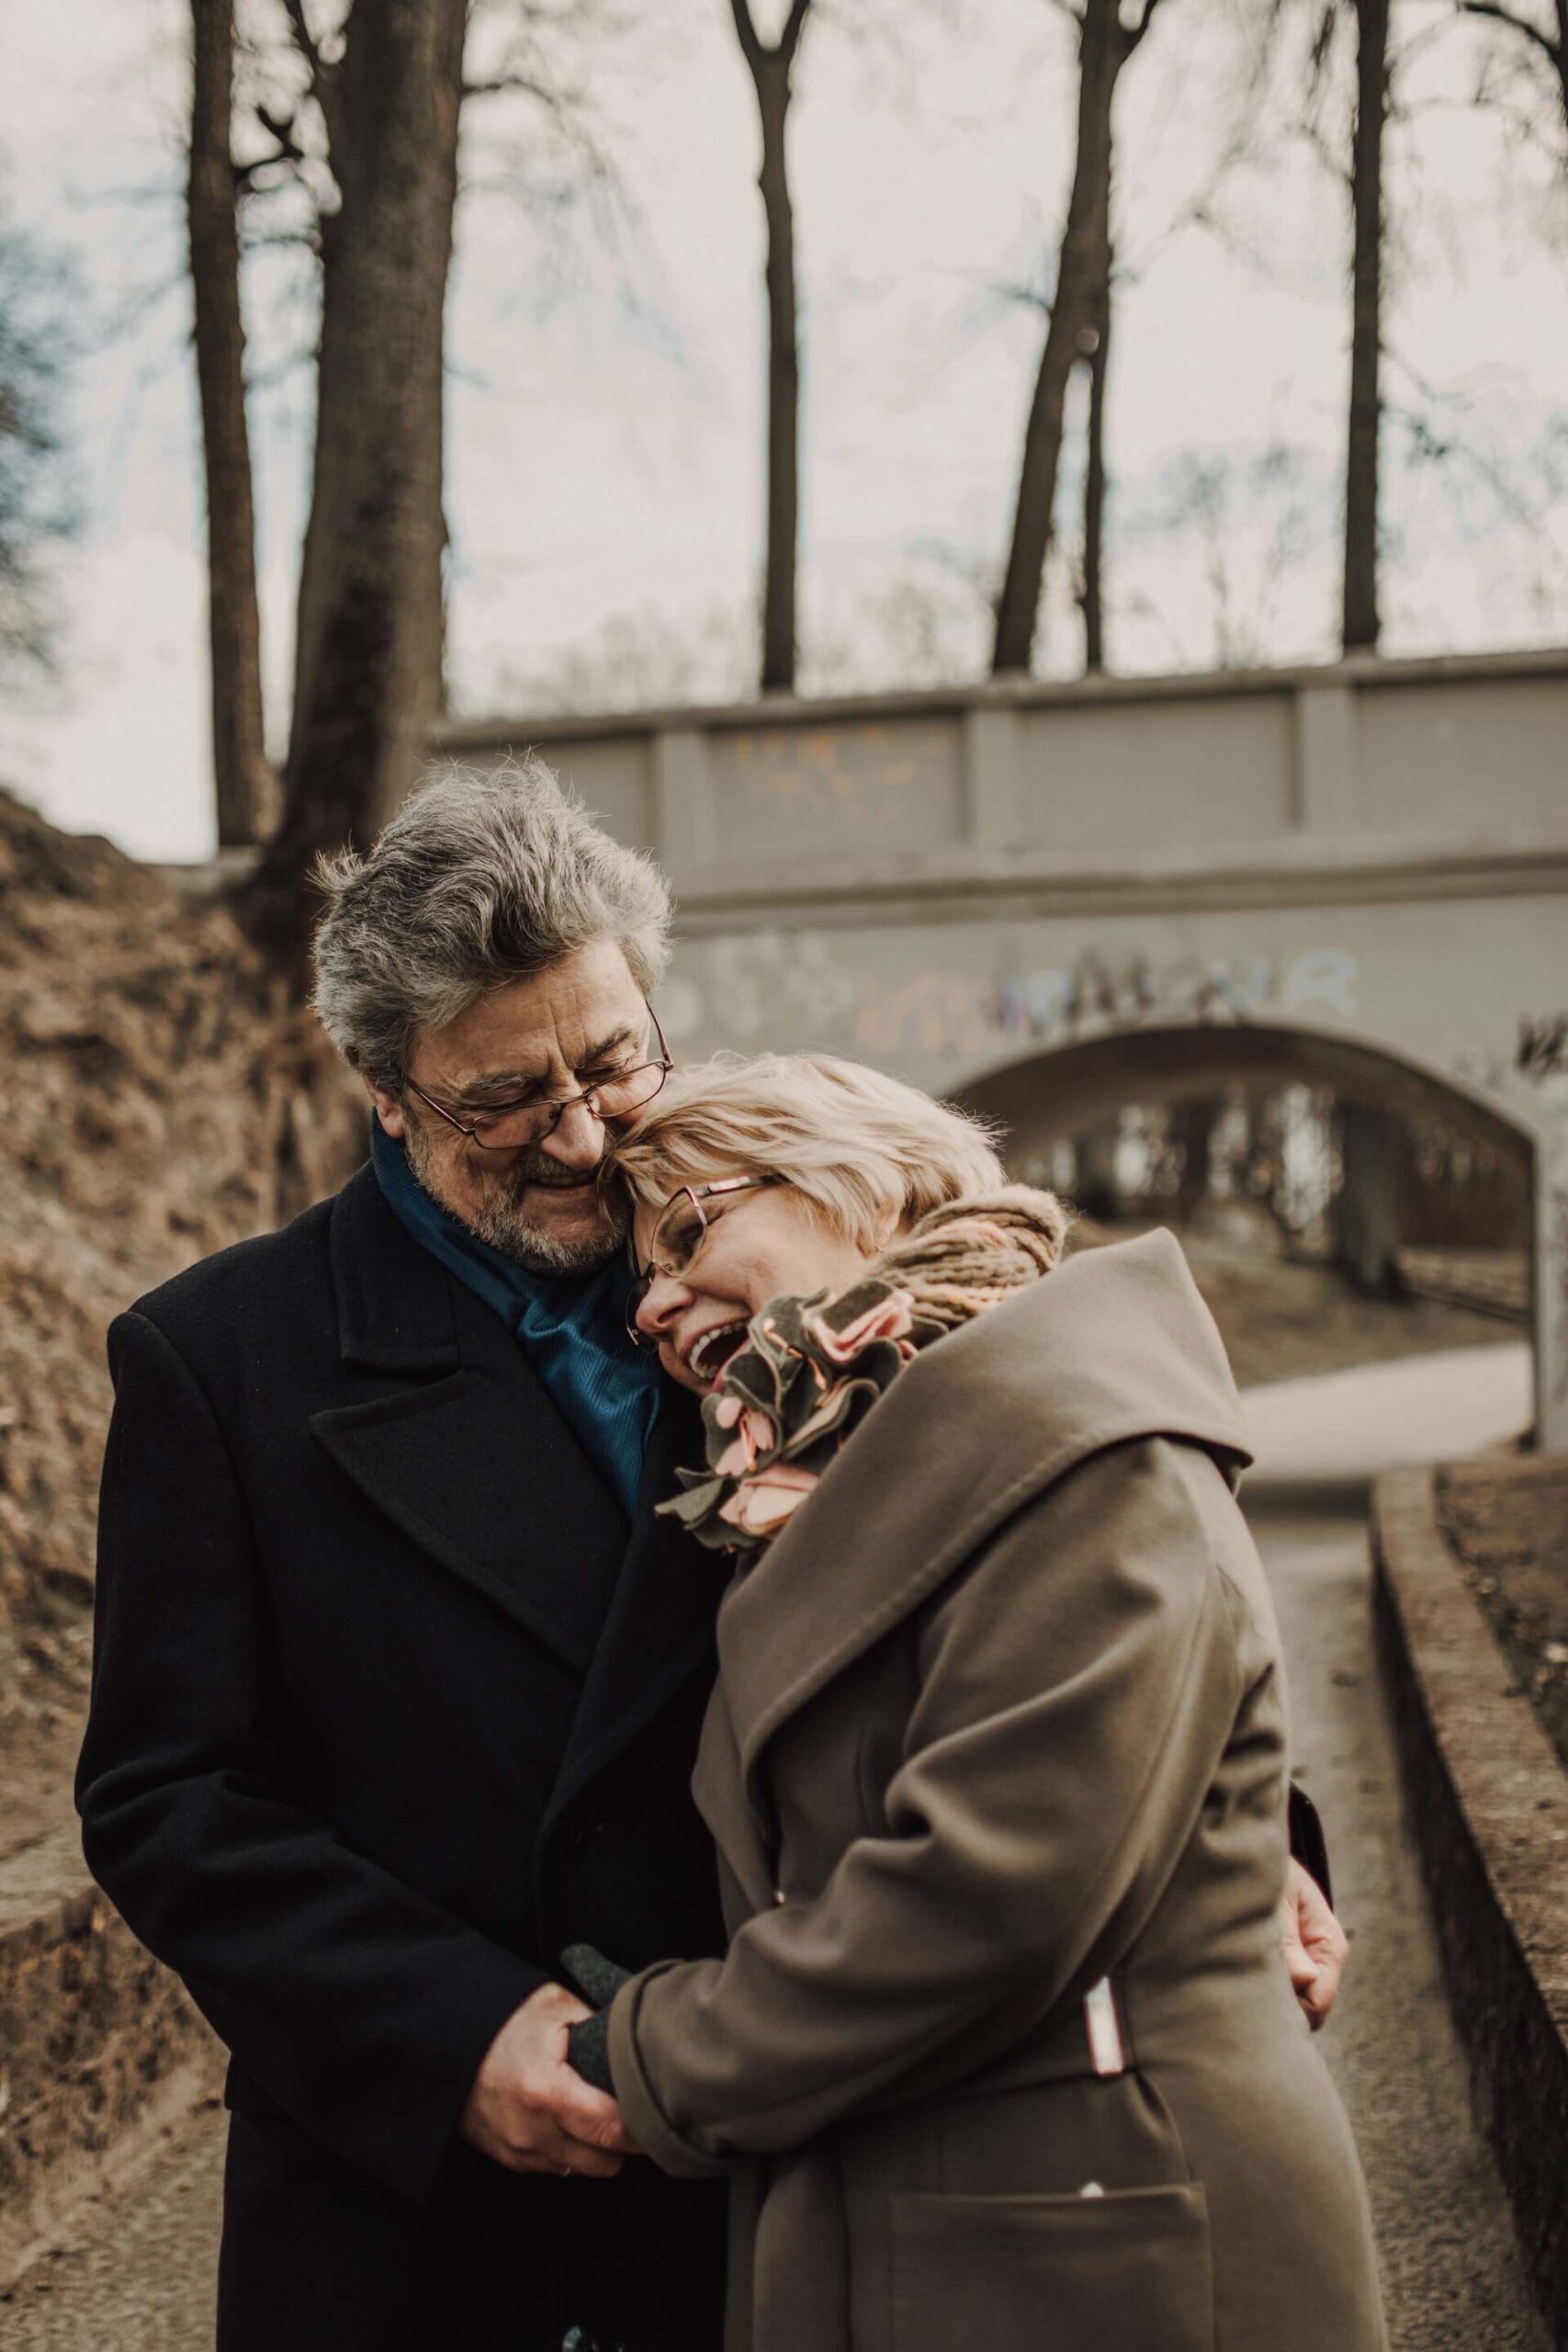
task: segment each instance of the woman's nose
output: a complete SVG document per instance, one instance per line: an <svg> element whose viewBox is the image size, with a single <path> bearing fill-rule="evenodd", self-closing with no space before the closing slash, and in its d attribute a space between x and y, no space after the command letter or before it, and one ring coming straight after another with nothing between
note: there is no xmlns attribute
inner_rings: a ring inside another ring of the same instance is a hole
<svg viewBox="0 0 1568 2352"><path fill-rule="evenodd" d="M639 1330L650 1340L659 1340L672 1326L690 1301L691 1294L686 1286L674 1278L661 1273L655 1273L637 1307L635 1318Z"/></svg>

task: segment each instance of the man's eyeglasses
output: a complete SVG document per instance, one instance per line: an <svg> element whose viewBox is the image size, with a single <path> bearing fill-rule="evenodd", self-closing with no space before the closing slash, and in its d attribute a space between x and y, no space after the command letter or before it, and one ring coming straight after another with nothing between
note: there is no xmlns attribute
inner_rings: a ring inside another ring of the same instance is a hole
<svg viewBox="0 0 1568 2352"><path fill-rule="evenodd" d="M646 1337L637 1326L637 1315L654 1280L660 1275L678 1280L689 1271L713 1220L713 1212L705 1204L784 1181L775 1174L734 1177L694 1187L681 1187L664 1203L653 1229L648 1260L639 1269L633 1255L636 1278L626 1299L626 1327L634 1340L642 1345Z"/></svg>
<svg viewBox="0 0 1568 2352"><path fill-rule="evenodd" d="M514 1150L539 1142L555 1132L566 1110L579 1103L603 1124L626 1118L655 1099L673 1065L658 1017L649 1004L648 1011L659 1048L658 1057L594 1076L577 1092L561 1097L525 1096L461 1119L406 1077L405 1085L443 1121L483 1150Z"/></svg>

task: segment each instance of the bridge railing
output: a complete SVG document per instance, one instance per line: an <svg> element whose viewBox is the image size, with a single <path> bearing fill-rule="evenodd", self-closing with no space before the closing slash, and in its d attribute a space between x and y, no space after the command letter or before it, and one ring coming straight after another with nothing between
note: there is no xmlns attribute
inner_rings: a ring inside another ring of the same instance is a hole
<svg viewBox="0 0 1568 2352"><path fill-rule="evenodd" d="M531 746L542 751L624 841L652 850L677 882L688 910L799 886L864 891L1016 874L1086 879L1113 872L1381 863L1568 847L1568 650L1411 660L1359 659L1321 667L1048 684L1028 680L906 694L556 718L510 718L443 726L437 748L452 756L487 763Z"/></svg>

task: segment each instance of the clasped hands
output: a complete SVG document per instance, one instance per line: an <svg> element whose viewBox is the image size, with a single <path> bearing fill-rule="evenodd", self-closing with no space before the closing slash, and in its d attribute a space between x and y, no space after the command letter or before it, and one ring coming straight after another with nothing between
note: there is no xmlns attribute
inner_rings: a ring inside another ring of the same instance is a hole
<svg viewBox="0 0 1568 2352"><path fill-rule="evenodd" d="M618 2175L627 2155L642 2153L626 2128L615 2097L585 2081L570 2062L570 2029L587 2022L606 2004L626 1973L586 1947L574 1947L564 1958L576 1979L593 1998L593 2007L562 1984L547 1984L536 1991L512 2014L491 2044L466 2103L460 2128L470 2143L509 2170L604 2179ZM1280 1906L1285 1963L1299 2004L1314 2032L1325 2022L1337 1993L1348 1946L1337 1919L1313 1878L1292 1858Z"/></svg>
<svg viewBox="0 0 1568 2352"><path fill-rule="evenodd" d="M508 2171L608 2179L620 2173L626 2156L641 2153L624 2126L615 2098L586 2083L569 2063L568 2040L570 2029L592 2018L594 2009L564 1985L552 1984L538 1987L507 2019L489 2049L465 2105L460 2127L465 2139Z"/></svg>

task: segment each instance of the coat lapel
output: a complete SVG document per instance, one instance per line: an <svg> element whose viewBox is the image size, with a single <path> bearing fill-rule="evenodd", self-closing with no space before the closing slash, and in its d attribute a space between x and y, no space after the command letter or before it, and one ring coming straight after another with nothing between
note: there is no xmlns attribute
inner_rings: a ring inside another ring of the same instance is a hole
<svg viewBox="0 0 1568 2352"><path fill-rule="evenodd" d="M664 1392L648 1450L629 1544L593 1658L549 1809L553 1818L615 1758L700 1668L713 1673L715 1621L720 1594L731 1573L728 1560L699 1546L671 1517L659 1515L655 1507L676 1490L675 1469L702 1460L702 1428L696 1400L672 1386Z"/></svg>
<svg viewBox="0 0 1568 2352"><path fill-rule="evenodd" d="M581 1673L589 1667L626 1544L626 1520L498 1316L422 1250L386 1206L371 1170L362 1170L339 1196L332 1222L331 1243L344 1361L366 1375L363 1399L310 1416L312 1433L370 1500L435 1561L475 1589Z"/></svg>
<svg viewBox="0 0 1568 2352"><path fill-rule="evenodd" d="M1249 1460L1235 1386L1218 1332L1172 1235L1164 1231L1083 1254L943 1340L908 1366L757 1564L739 1576L720 1611L717 1637L722 1679L744 1784L756 1802L758 1760L768 1739L818 1690L929 1597L1008 1517L1094 1452L1143 1435L1168 1434L1209 1447L1229 1466Z"/></svg>

